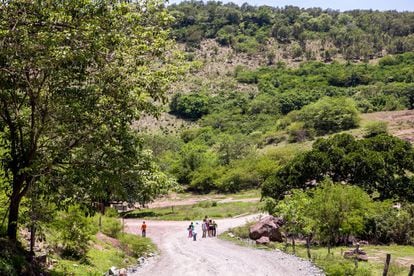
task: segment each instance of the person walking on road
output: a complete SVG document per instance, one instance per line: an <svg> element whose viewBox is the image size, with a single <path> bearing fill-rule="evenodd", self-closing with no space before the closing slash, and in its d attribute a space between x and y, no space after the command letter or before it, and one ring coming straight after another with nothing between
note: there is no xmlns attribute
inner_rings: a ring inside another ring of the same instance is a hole
<svg viewBox="0 0 414 276"><path fill-rule="evenodd" d="M207 226L207 222L205 218L202 223L202 238L206 238L207 228L208 228Z"/></svg>
<svg viewBox="0 0 414 276"><path fill-rule="evenodd" d="M198 222L196 222L195 226L194 226L192 231L193 241L196 241L197 236L197 232Z"/></svg>
<svg viewBox="0 0 414 276"><path fill-rule="evenodd" d="M146 232L147 226L145 222L144 220L141 226L142 237L146 237Z"/></svg>
<svg viewBox="0 0 414 276"><path fill-rule="evenodd" d="M208 236L211 237L213 236L213 223L211 219L209 219L208 224Z"/></svg>
<svg viewBox="0 0 414 276"><path fill-rule="evenodd" d="M188 238L194 237L193 236L194 225L192 221L187 229L188 231Z"/></svg>
<svg viewBox="0 0 414 276"><path fill-rule="evenodd" d="M214 220L213 222L213 226L212 233L213 237L215 237L217 232L217 224Z"/></svg>

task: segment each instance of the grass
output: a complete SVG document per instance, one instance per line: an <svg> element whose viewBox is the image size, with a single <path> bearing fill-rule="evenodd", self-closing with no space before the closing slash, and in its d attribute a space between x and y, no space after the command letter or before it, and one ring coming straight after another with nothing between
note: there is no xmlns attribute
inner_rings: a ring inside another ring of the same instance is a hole
<svg viewBox="0 0 414 276"><path fill-rule="evenodd" d="M329 275L341 275L340 271L348 271L348 273L356 272L349 275L381 275L383 271L386 256L387 252L391 254L391 264L388 275L393 276L408 275L410 263L408 259L411 259L411 263L414 264L414 247L410 246L401 246L397 245L385 246L376 246L370 245L361 247L367 254L370 258L368 262L358 262L358 268L355 272L355 266L353 261L342 258L344 252L351 249L348 247L336 247L331 249L331 254L329 255L326 247L312 247L311 249L312 261L324 270ZM303 258L306 258L306 250L305 245L301 244L296 247L296 255ZM292 248L290 245L286 247L285 245L278 243L276 247L288 253L292 254ZM406 260L406 262L402 262L402 260Z"/></svg>
<svg viewBox="0 0 414 276"><path fill-rule="evenodd" d="M137 258L148 255L150 253L156 251L156 247L149 239L130 234L119 234L120 247L116 247L110 243L94 238L93 244L87 254L85 260L72 260L62 259L56 255L54 257L57 261L52 270L50 275L100 275L109 270L110 267L114 266L118 268L126 267L137 263Z"/></svg>
<svg viewBox="0 0 414 276"><path fill-rule="evenodd" d="M370 258L368 262L359 262L357 268L352 260L342 258L343 252L351 249L348 247L336 247L331 249L331 253L329 255L326 247L311 247L312 262L324 270L327 275L333 275L337 276L348 275L382 275L385 260L387 252L391 254L391 263L388 274L390 276L397 276L408 275L410 265L414 263L414 246L408 246L393 245L385 246L379 246L370 245L361 247L366 252ZM278 243L272 243L268 246L258 246L248 238L248 229L252 223L231 229L221 234L219 238L230 241L239 245L253 247L260 249L265 249L269 250L278 249L283 251L289 254L293 254L292 246L290 244ZM296 247L296 256L307 259L306 247L298 241L299 244ZM230 232L235 236L229 236Z"/></svg>
<svg viewBox="0 0 414 276"><path fill-rule="evenodd" d="M51 272L51 275L101 275L113 266L119 267L126 266L135 260L131 257L126 255L123 251L118 248L116 248L109 244L104 242L98 241L93 248L88 251L85 261L81 261L61 259L57 256L53 256L57 259L57 263Z"/></svg>
<svg viewBox="0 0 414 276"><path fill-rule="evenodd" d="M220 218L233 217L238 215L255 213L259 211L259 203L255 202L240 202L218 203L214 201L203 201L193 205L189 205L170 207L137 210L130 212L125 215L125 218L138 218L158 220L179 220L177 221L200 219L207 215L208 217Z"/></svg>
<svg viewBox="0 0 414 276"><path fill-rule="evenodd" d="M237 193L223 194L218 193L216 192L212 192L207 194L199 195L201 194L187 193L179 193L173 194L175 198L174 197L174 201L178 201L187 199L191 198L204 199L211 199L218 200L227 198L238 199L256 198L260 198L261 197L261 193L260 189L248 189L250 190L245 190Z"/></svg>

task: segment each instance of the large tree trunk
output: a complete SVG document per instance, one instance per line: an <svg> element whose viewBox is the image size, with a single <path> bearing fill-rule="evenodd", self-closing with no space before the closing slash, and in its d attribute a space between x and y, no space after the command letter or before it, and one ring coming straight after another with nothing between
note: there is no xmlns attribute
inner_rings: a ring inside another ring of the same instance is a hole
<svg viewBox="0 0 414 276"><path fill-rule="evenodd" d="M15 241L17 240L17 227L19 208L21 198L18 194L16 195L13 194L10 201L9 209L8 222L7 231L7 235L10 240Z"/></svg>
<svg viewBox="0 0 414 276"><path fill-rule="evenodd" d="M28 181L26 176L14 176L13 185L13 191L10 200L8 220L7 237L12 241L16 241L17 239L18 222L19 210L21 200L28 190L30 181Z"/></svg>

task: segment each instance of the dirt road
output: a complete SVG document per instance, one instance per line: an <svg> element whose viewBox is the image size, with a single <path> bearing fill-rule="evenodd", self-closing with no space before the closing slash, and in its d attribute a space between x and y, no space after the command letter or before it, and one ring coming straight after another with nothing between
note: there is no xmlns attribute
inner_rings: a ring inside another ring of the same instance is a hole
<svg viewBox="0 0 414 276"><path fill-rule="evenodd" d="M147 236L151 238L157 245L161 252L160 256L156 257L141 267L136 272L130 275L151 275L160 276L164 275L173 276L189 275L193 276L206 275L244 275L279 275L284 276L293 275L297 276L304 275L321 275L320 271L310 263L279 251L269 251L261 250L239 246L216 238L201 238L201 227L198 227L199 233L197 241L187 238L187 230L188 222L166 221L147 221ZM247 220L251 220L255 216L248 216L245 217L217 220L218 226L218 234L230 228L244 224ZM133 233L138 233L142 220L126 220L126 231Z"/></svg>

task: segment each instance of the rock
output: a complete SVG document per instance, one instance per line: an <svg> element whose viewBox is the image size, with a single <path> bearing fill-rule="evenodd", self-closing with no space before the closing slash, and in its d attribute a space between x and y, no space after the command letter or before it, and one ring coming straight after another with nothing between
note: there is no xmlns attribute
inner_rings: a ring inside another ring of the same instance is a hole
<svg viewBox="0 0 414 276"><path fill-rule="evenodd" d="M114 266L113 266L108 270L107 275L117 275L117 268Z"/></svg>
<svg viewBox="0 0 414 276"><path fill-rule="evenodd" d="M261 238L262 237L268 237L270 241L274 241L281 242L283 241L282 233L280 232L280 228L284 223L282 219L280 218L275 217L271 216L267 216L255 224L250 227L249 231L249 235L250 239L257 240Z"/></svg>
<svg viewBox="0 0 414 276"><path fill-rule="evenodd" d="M119 276L127 276L127 270L125 268L121 268L119 271Z"/></svg>
<svg viewBox="0 0 414 276"><path fill-rule="evenodd" d="M344 252L344 257L350 259L355 259L355 258L359 261L368 261L368 258L367 253L360 249L357 250L352 250Z"/></svg>
<svg viewBox="0 0 414 276"><path fill-rule="evenodd" d="M234 238L235 236L233 233L229 232L228 235L229 237Z"/></svg>
<svg viewBox="0 0 414 276"><path fill-rule="evenodd" d="M269 237L263 236L262 237L256 240L256 244L265 245L267 245L270 241Z"/></svg>

